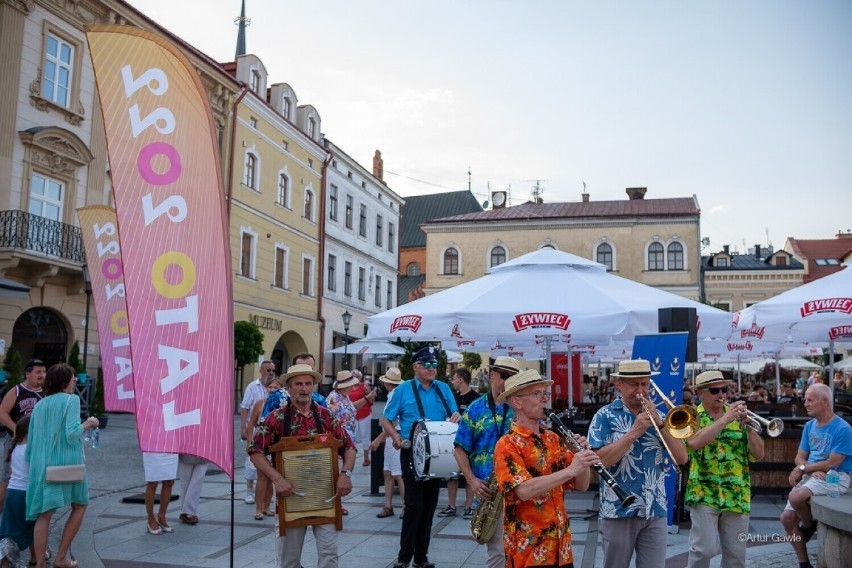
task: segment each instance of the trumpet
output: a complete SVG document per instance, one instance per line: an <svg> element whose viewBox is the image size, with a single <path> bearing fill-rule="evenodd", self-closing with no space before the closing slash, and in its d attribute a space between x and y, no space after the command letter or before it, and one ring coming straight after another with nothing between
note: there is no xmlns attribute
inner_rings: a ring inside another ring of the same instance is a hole
<svg viewBox="0 0 852 568"><path fill-rule="evenodd" d="M746 410L746 414L748 419L747 426L753 429L759 434L763 434L763 428L766 428L766 434L771 437L777 437L783 432L784 428L783 421L779 418L775 418L771 420L764 418L757 414L749 410Z"/></svg>
<svg viewBox="0 0 852 568"><path fill-rule="evenodd" d="M666 406L668 410L664 423L665 427L671 436L677 439L686 439L692 436L698 429L698 419L696 410L689 405L675 405L662 391L652 379L650 382L651 386Z"/></svg>

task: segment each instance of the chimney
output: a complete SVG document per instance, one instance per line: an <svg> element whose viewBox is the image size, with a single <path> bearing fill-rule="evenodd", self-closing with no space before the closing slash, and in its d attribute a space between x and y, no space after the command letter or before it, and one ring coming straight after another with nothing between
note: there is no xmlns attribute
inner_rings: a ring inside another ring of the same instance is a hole
<svg viewBox="0 0 852 568"><path fill-rule="evenodd" d="M852 230L848 230L845 232L839 229L836 235L837 238L852 238Z"/></svg>
<svg viewBox="0 0 852 568"><path fill-rule="evenodd" d="M723 248L724 253L728 255L730 255L730 245L724 245Z"/></svg>
<svg viewBox="0 0 852 568"><path fill-rule="evenodd" d="M373 159L373 176L382 181L383 181L383 160L381 156L381 152L377 149L375 152Z"/></svg>
<svg viewBox="0 0 852 568"><path fill-rule="evenodd" d="M644 196L647 191L647 187L635 187L631 188L625 188L630 200L637 200L644 199Z"/></svg>
<svg viewBox="0 0 852 568"><path fill-rule="evenodd" d="M582 202L584 203L588 203L589 201L589 194L584 192L584 193L580 194L582 195Z"/></svg>
<svg viewBox="0 0 852 568"><path fill-rule="evenodd" d="M757 244L756 244L754 248L755 254L755 258L759 260L761 259L761 245Z"/></svg>

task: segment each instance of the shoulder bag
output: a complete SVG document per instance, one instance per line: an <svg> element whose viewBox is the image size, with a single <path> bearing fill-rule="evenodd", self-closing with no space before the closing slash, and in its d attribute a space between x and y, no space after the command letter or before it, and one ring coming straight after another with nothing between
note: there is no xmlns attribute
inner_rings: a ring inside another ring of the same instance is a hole
<svg viewBox="0 0 852 568"><path fill-rule="evenodd" d="M48 466L46 472L46 483L72 483L84 481L86 470L84 462L83 464L52 466ZM54 455L59 436L62 436L70 398L69 397L66 404L57 438L55 438L51 448L51 455Z"/></svg>

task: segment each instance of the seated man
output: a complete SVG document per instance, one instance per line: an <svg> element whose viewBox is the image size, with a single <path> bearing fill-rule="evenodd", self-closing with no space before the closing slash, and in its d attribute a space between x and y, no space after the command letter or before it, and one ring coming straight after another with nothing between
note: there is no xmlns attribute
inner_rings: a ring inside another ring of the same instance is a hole
<svg viewBox="0 0 852 568"><path fill-rule="evenodd" d="M852 427L842 418L833 413L831 391L827 385L815 383L806 390L804 404L807 412L813 419L806 423L795 461L796 467L792 470L789 480L794 487L790 492L788 502L781 516L781 520L796 554L801 568L811 568L806 545L816 531L816 523L812 517L810 505L811 495L827 495L826 473L831 469L838 471L840 478L839 490L841 494L848 491L852 469Z"/></svg>

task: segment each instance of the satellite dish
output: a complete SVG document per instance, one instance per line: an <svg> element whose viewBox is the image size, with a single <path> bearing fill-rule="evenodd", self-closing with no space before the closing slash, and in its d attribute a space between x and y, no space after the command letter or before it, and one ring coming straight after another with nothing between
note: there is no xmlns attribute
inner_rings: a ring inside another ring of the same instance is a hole
<svg viewBox="0 0 852 568"><path fill-rule="evenodd" d="M487 209L489 205L489 201L488 200L484 200L486 201L483 201L482 206L483 210Z"/></svg>
<svg viewBox="0 0 852 568"><path fill-rule="evenodd" d="M492 197L493 206L496 208L503 207L506 205L506 201L507 195L505 191L496 191L492 192L491 199Z"/></svg>

